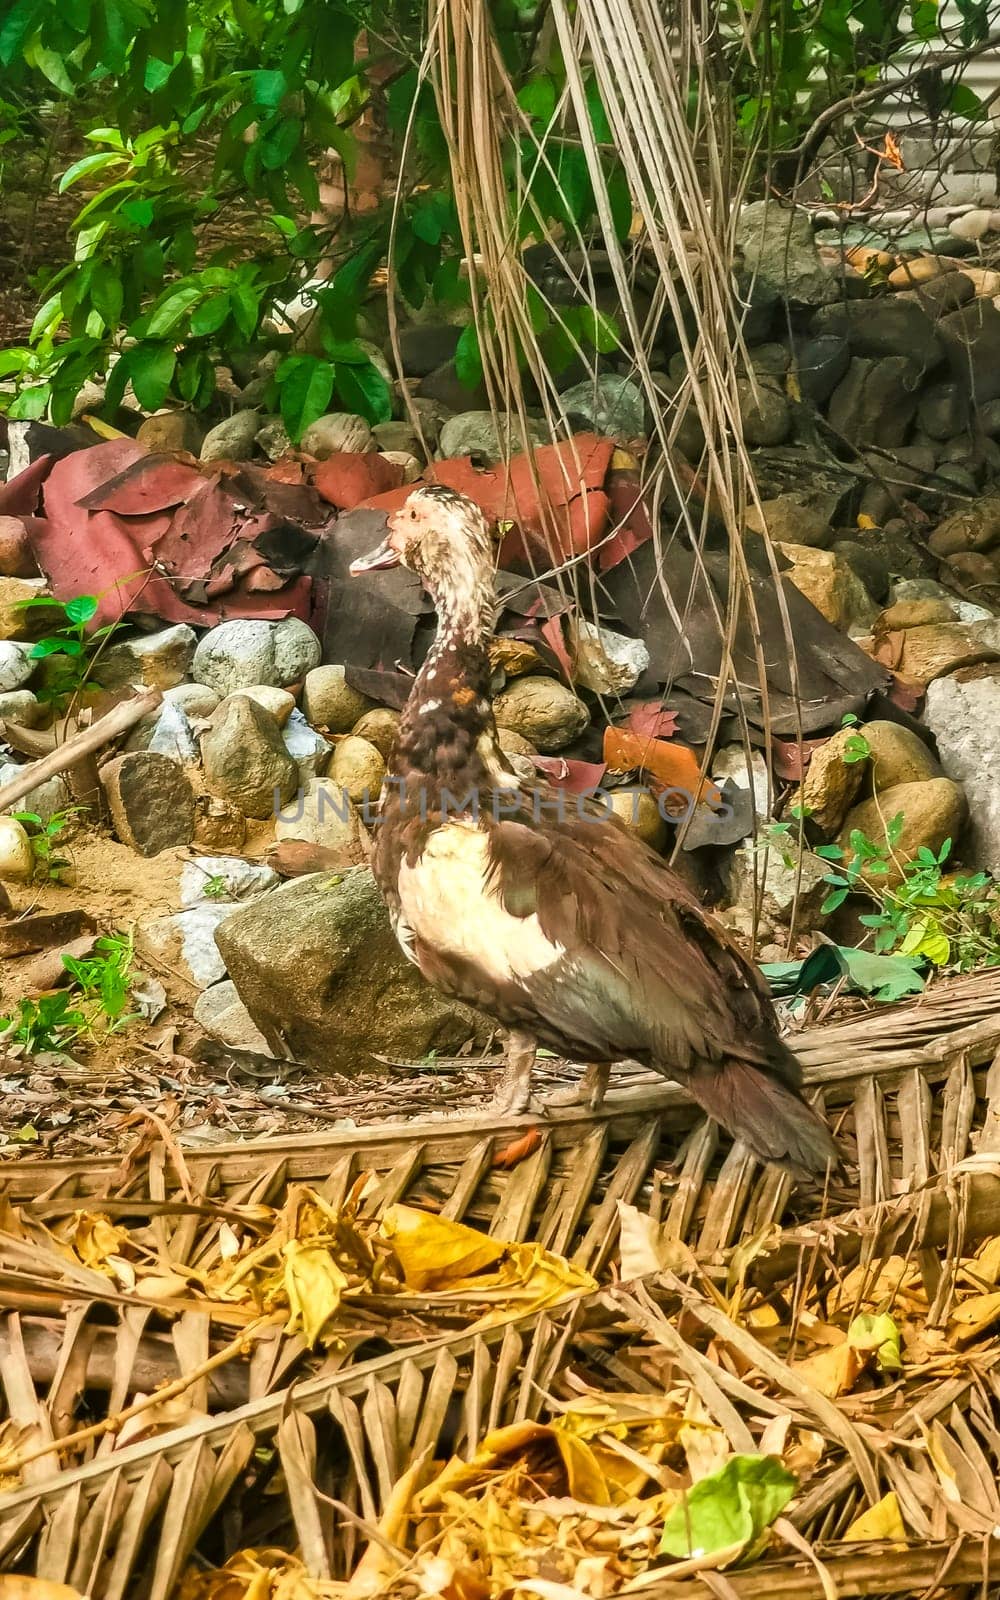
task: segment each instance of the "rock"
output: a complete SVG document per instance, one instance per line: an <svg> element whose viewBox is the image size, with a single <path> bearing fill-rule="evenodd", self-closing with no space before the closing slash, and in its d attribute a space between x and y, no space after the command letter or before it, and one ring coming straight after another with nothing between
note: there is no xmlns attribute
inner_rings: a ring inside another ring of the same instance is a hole
<svg viewBox="0 0 1000 1600"><path fill-rule="evenodd" d="M191 844L194 833L194 795L188 778L177 762L162 754L146 751L123 754L105 763L100 770L100 777L118 838L142 856L152 857L167 849Z"/></svg>
<svg viewBox="0 0 1000 1600"><path fill-rule="evenodd" d="M819 548L826 547L833 538L833 530L828 518L806 502L807 490L802 497L792 494L785 494L763 502L759 510L752 504L748 509L744 525L752 532L760 533L767 532L772 541Z"/></svg>
<svg viewBox="0 0 1000 1600"><path fill-rule="evenodd" d="M742 270L755 278L779 297L801 305L820 306L834 301L838 295L836 279L822 266L808 216L802 213L783 208L772 200L755 202L742 208L736 227L736 245L742 256Z"/></svg>
<svg viewBox="0 0 1000 1600"><path fill-rule="evenodd" d="M347 413L330 413L319 418L308 427L302 435L301 446L302 451L321 460L338 453L363 453L375 449L375 440L369 425L362 417Z"/></svg>
<svg viewBox="0 0 1000 1600"><path fill-rule="evenodd" d="M24 687L35 669L35 663L22 645L14 645L13 639L0 640L0 693L6 694Z"/></svg>
<svg viewBox="0 0 1000 1600"><path fill-rule="evenodd" d="M909 628L902 634L901 654L896 670L905 676L926 684L959 668L1000 658L1000 619L985 623L944 622Z"/></svg>
<svg viewBox="0 0 1000 1600"><path fill-rule="evenodd" d="M866 766L865 757L852 759L852 751L860 749L858 732L848 726L837 731L826 744L813 751L804 779L793 796L792 807L802 806L810 821L830 838L840 827L861 786Z"/></svg>
<svg viewBox="0 0 1000 1600"><path fill-rule="evenodd" d="M273 1054L265 1038L255 1025L231 980L226 979L202 991L193 1008L193 1020L208 1034L230 1048L250 1051L267 1057Z"/></svg>
<svg viewBox="0 0 1000 1600"><path fill-rule="evenodd" d="M179 975L195 989L204 990L224 980L227 967L216 942L216 931L230 918L243 914L244 909L241 905L203 903L193 908L140 921L135 928L135 948L137 957Z"/></svg>
<svg viewBox="0 0 1000 1600"><path fill-rule="evenodd" d="M828 417L831 427L851 443L864 446L873 444L883 449L893 449L903 446L916 410L921 372L919 360L903 356L864 358L856 356L851 359L847 373L834 390L829 402Z"/></svg>
<svg viewBox="0 0 1000 1600"><path fill-rule="evenodd" d="M919 287L905 293L900 298L913 301L924 309L934 319L967 303L975 297L975 289L970 279L962 272L953 271L926 282Z"/></svg>
<svg viewBox="0 0 1000 1600"><path fill-rule="evenodd" d="M189 719L205 719L211 716L221 702L220 694L206 685L194 683L184 683L164 691L164 702L173 704L185 712Z"/></svg>
<svg viewBox="0 0 1000 1600"><path fill-rule="evenodd" d="M263 422L257 410L239 410L220 422L208 431L201 446L200 457L202 462L225 460L237 462L251 459L254 453L254 444Z"/></svg>
<svg viewBox="0 0 1000 1600"><path fill-rule="evenodd" d="M595 694L612 695L628 694L650 665L649 651L642 641L594 625L581 618L575 624L572 648L575 682Z"/></svg>
<svg viewBox="0 0 1000 1600"><path fill-rule="evenodd" d="M358 719L374 708L373 702L350 686L346 680L346 670L343 665L325 664L312 668L305 677L302 699L303 708L310 723L336 735L351 732Z"/></svg>
<svg viewBox="0 0 1000 1600"><path fill-rule="evenodd" d="M992 213L985 209L972 209L952 219L949 224L949 232L959 239L977 241L984 237L992 228Z"/></svg>
<svg viewBox="0 0 1000 1600"><path fill-rule="evenodd" d="M37 579L38 570L27 531L21 518L10 516L0 516L0 575L20 579Z"/></svg>
<svg viewBox="0 0 1000 1600"><path fill-rule="evenodd" d="M145 749L165 756L185 767L197 767L200 757L198 745L194 730L186 714L181 707L165 701L151 731Z"/></svg>
<svg viewBox="0 0 1000 1600"><path fill-rule="evenodd" d="M1000 684L1000 668L992 667L935 679L928 687L923 719L935 737L942 762L950 776L963 784L969 805L970 858L975 866L990 872L1000 872Z"/></svg>
<svg viewBox="0 0 1000 1600"><path fill-rule="evenodd" d="M357 722L351 730L353 734L373 745L386 763L397 736L400 718L400 714L387 708L377 708L364 714Z"/></svg>
<svg viewBox="0 0 1000 1600"><path fill-rule="evenodd" d="M946 341L949 361L957 381L971 387L974 401L978 405L1000 397L1000 312L989 299L975 299L967 305L943 317L938 325Z"/></svg>
<svg viewBox="0 0 1000 1600"><path fill-rule="evenodd" d="M196 848L209 854L218 852L224 854L242 848L246 833L246 820L242 811L232 802L219 797L202 793L195 797L195 820L193 842Z"/></svg>
<svg viewBox="0 0 1000 1600"><path fill-rule="evenodd" d="M851 301L822 308L813 318L812 331L814 335L835 334L847 339L853 356L877 360L889 357L906 357L915 359L919 371L927 371L940 363L945 353L945 347L933 321L924 309L913 301L898 295L884 298Z"/></svg>
<svg viewBox="0 0 1000 1600"><path fill-rule="evenodd" d="M1000 543L1000 497L984 496L945 519L936 527L927 540L928 548L936 555L943 558L962 549L981 551L991 550Z"/></svg>
<svg viewBox="0 0 1000 1600"><path fill-rule="evenodd" d="M283 741L283 732L272 717L252 700L240 695L232 695L219 707L201 741L206 786L210 791L237 804L246 816L261 819L273 816L277 797L283 805L290 800L298 784L298 770Z"/></svg>
<svg viewBox="0 0 1000 1600"><path fill-rule="evenodd" d="M38 637L48 621L58 627L63 621L61 614L54 610L50 615L47 608L33 607L27 610L25 603L46 596L49 591L45 579L34 580L3 576L0 580L0 641L33 639Z"/></svg>
<svg viewBox="0 0 1000 1600"><path fill-rule="evenodd" d="M221 623L204 635L195 651L191 672L195 680L214 689L223 697L245 688L265 685L281 687L300 682L320 661L321 645L313 631L297 618L287 618L277 622L240 619Z"/></svg>
<svg viewBox="0 0 1000 1600"><path fill-rule="evenodd" d="M749 769L746 749L740 744L735 743L718 748L712 759L710 777L720 788L725 784L734 786L752 798L752 814L760 823L770 816L773 798L766 762L759 750L750 751Z"/></svg>
<svg viewBox="0 0 1000 1600"><path fill-rule="evenodd" d="M949 440L967 426L969 409L967 388L954 380L937 381L922 392L917 409L918 424L932 439Z"/></svg>
<svg viewBox="0 0 1000 1600"><path fill-rule="evenodd" d="M566 389L559 397L568 416L578 419L587 429L612 438L622 445L646 436L645 403L641 389L632 379L609 373L605 373Z"/></svg>
<svg viewBox="0 0 1000 1600"><path fill-rule="evenodd" d="M887 283L893 289L907 289L933 281L956 271L955 263L947 258L932 254L924 254L912 259L903 261L888 274Z"/></svg>
<svg viewBox="0 0 1000 1600"><path fill-rule="evenodd" d="M187 676L195 654L197 639L193 629L184 623L146 635L138 635L126 640L112 643L100 656L94 669L102 688L113 689L131 685L167 690L179 686Z"/></svg>
<svg viewBox="0 0 1000 1600"><path fill-rule="evenodd" d="M1000 271L965 262L962 268L963 275L971 281L976 295L993 299L1000 294Z"/></svg>
<svg viewBox="0 0 1000 1600"><path fill-rule="evenodd" d="M660 813L656 800L647 789L639 787L624 787L606 791L606 798L614 815L620 819L631 832L656 851L662 850L669 836L669 825Z"/></svg>
<svg viewBox="0 0 1000 1600"><path fill-rule="evenodd" d="M0 722L7 720L22 726L33 727L41 720L43 708L32 691L25 689L16 689L0 692Z"/></svg>
<svg viewBox="0 0 1000 1600"><path fill-rule="evenodd" d="M280 879L270 867L230 856L203 856L185 863L182 869L180 884L180 902L183 909L202 904L244 903L278 886Z"/></svg>
<svg viewBox="0 0 1000 1600"><path fill-rule="evenodd" d="M450 407L445 403L426 392L419 395L410 395L406 408L407 415L412 408L418 420L427 446L432 449L438 444L442 427L452 413ZM459 409L464 409L468 402L468 391L465 391L466 397Z"/></svg>
<svg viewBox="0 0 1000 1600"><path fill-rule="evenodd" d="M503 727L497 727L497 741L500 749L509 755L517 755L530 760L537 752L534 746L519 733L511 728Z"/></svg>
<svg viewBox="0 0 1000 1600"><path fill-rule="evenodd" d="M404 454L419 459L423 458L423 450L418 433L408 419L376 424L372 430L374 438L380 452L392 455ZM435 440L439 432L439 428L435 434Z"/></svg>
<svg viewBox="0 0 1000 1600"><path fill-rule="evenodd" d="M471 389L459 378L454 359L442 364L420 382L420 399L431 401L435 406L450 414L461 414L470 409L481 409L489 404L489 398L485 383L481 382Z"/></svg>
<svg viewBox="0 0 1000 1600"><path fill-rule="evenodd" d="M299 790L289 805L283 807L277 815L275 826L275 840L294 839L343 852L345 864L353 864L364 860L360 819L354 806L345 794L342 786L327 777L314 780Z"/></svg>
<svg viewBox="0 0 1000 1600"><path fill-rule="evenodd" d="M38 784L7 810L32 812L40 818L43 825L47 825L55 816L70 809L73 804L71 792L62 776L56 775ZM12 762L0 763L0 787L20 777L23 771L22 767Z"/></svg>
<svg viewBox="0 0 1000 1600"><path fill-rule="evenodd" d="M279 727L284 727L296 708L295 696L287 690L266 684L250 686L237 692L245 695L273 716Z"/></svg>
<svg viewBox="0 0 1000 1600"><path fill-rule="evenodd" d="M898 600L882 612L875 624L874 631L880 634L933 623L957 621L953 605L948 598L937 596L928 598Z"/></svg>
<svg viewBox="0 0 1000 1600"><path fill-rule="evenodd" d="M424 470L423 464L417 456L408 452L387 450L381 452L381 459L390 465L401 474L401 483L406 484L413 483L420 479Z"/></svg>
<svg viewBox="0 0 1000 1600"><path fill-rule="evenodd" d="M496 723L519 733L543 754L558 751L580 736L591 720L588 708L567 686L557 679L537 676L516 678L495 700L493 707Z"/></svg>
<svg viewBox="0 0 1000 1600"><path fill-rule="evenodd" d="M461 327L450 324L410 325L401 329L399 335L399 349L403 372L410 377L425 378L442 365L453 360L462 332Z"/></svg>
<svg viewBox="0 0 1000 1600"><path fill-rule="evenodd" d="M441 430L437 454L442 458L473 456L482 457L491 464L503 459L508 452L512 455L522 452L523 444L516 419L501 418L499 428L489 411L470 411L448 418ZM544 442L545 434L542 424L534 419L528 419L528 434L533 445Z"/></svg>
<svg viewBox="0 0 1000 1600"><path fill-rule="evenodd" d="M789 838L765 850L748 840L738 846L732 856L726 875L726 889L732 903L751 914L757 902L763 919L772 926L791 926L793 917L795 930L802 934L819 925L821 918L820 908L830 889L824 880L831 869L831 864L806 849L800 849L796 841Z"/></svg>
<svg viewBox="0 0 1000 1600"><path fill-rule="evenodd" d="M884 601L889 591L890 577L890 567L884 556L880 552L852 539L835 541L832 547L832 552L848 565L862 583L877 604ZM801 539L800 543L810 543Z"/></svg>
<svg viewBox="0 0 1000 1600"><path fill-rule="evenodd" d="M967 814L966 798L961 787L949 778L940 777L919 782L903 783L879 791L878 796L861 802L848 813L838 840L843 849L850 850L850 836L856 830L881 847L887 846L886 827L898 814L903 816L902 832L893 846L887 873L872 880L879 886L893 887L903 880L903 873L899 865L913 858L922 845L937 854L946 840L956 840L964 827Z"/></svg>
<svg viewBox="0 0 1000 1600"><path fill-rule="evenodd" d="M258 430L256 437L256 445L271 462L277 461L292 449L292 442L284 423L279 418L273 418L264 422Z"/></svg>
<svg viewBox="0 0 1000 1600"><path fill-rule="evenodd" d="M960 599L943 584L932 579L900 579L892 584L892 598L894 602L924 599L934 599L943 601L951 607L953 616L958 620L965 621L987 620L991 614L981 607L972 606L969 602Z"/></svg>
<svg viewBox="0 0 1000 1600"><path fill-rule="evenodd" d="M144 419L136 432L136 441L152 453L184 453L197 456L203 440L203 430L194 415L188 411L172 410L158 412Z"/></svg>
<svg viewBox="0 0 1000 1600"><path fill-rule="evenodd" d="M771 446L783 444L791 432L791 412L787 401L779 389L763 381L758 382L755 393L749 381L741 379L737 383L743 438L748 446Z"/></svg>
<svg viewBox="0 0 1000 1600"><path fill-rule="evenodd" d="M370 498L396 488L402 483L402 469L375 450L365 453L340 451L329 453L316 467L313 486L325 502L342 511L351 510Z"/></svg>
<svg viewBox="0 0 1000 1600"><path fill-rule="evenodd" d="M385 773L385 760L377 748L365 739L354 735L349 735L337 741L329 769L329 777L333 783L339 785L354 803L374 808L377 803Z"/></svg>
<svg viewBox="0 0 1000 1600"><path fill-rule="evenodd" d="M0 816L0 881L30 881L35 871L35 857L29 836L21 823L9 816Z"/></svg>
<svg viewBox="0 0 1000 1600"><path fill-rule="evenodd" d="M802 397L818 405L824 404L846 372L850 361L850 347L846 338L836 333L805 339L795 350L796 372Z"/></svg>
<svg viewBox="0 0 1000 1600"><path fill-rule="evenodd" d="M274 1050L326 1072L384 1070L374 1058L379 1054L417 1060L432 1050L453 1051L483 1029L475 1014L447 1002L427 985L396 944L381 896L367 867L353 867L334 878L327 872L297 879L229 917L217 932L218 945L242 1001Z"/></svg>
<svg viewBox="0 0 1000 1600"><path fill-rule="evenodd" d="M782 544L777 548L794 563L785 575L829 622L842 631L867 629L877 615L877 607L852 568L832 552L814 549L806 546Z"/></svg>
<svg viewBox="0 0 1000 1600"><path fill-rule="evenodd" d="M858 732L867 742L871 753L865 776L867 786L878 792L904 784L919 783L942 776L941 766L925 742L912 730L894 722L877 720L860 726Z"/></svg>
<svg viewBox="0 0 1000 1600"><path fill-rule="evenodd" d="M748 350L748 363L740 363L744 366L748 365L758 376L778 380L783 379L789 368L792 357L792 353L787 346L781 343L774 342L760 344Z"/></svg>
<svg viewBox="0 0 1000 1600"><path fill-rule="evenodd" d="M299 786L303 786L315 779L327 767L332 747L310 724L299 709L293 709L282 731L285 749L296 765Z"/></svg>

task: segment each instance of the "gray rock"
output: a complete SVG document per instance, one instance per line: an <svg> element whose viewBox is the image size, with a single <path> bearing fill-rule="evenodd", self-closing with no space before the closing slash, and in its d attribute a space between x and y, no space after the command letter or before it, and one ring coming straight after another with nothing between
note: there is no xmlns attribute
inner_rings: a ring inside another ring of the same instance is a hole
<svg viewBox="0 0 1000 1600"><path fill-rule="evenodd" d="M890 567L878 550L867 547L856 540L839 540L832 545L833 553L846 562L855 573L876 602L882 603L889 595Z"/></svg>
<svg viewBox="0 0 1000 1600"><path fill-rule="evenodd" d="M923 308L934 319L956 309L975 297L975 288L970 279L960 272L952 271L926 279L912 289L905 290L900 297L912 301Z"/></svg>
<svg viewBox="0 0 1000 1600"><path fill-rule="evenodd" d="M278 460L292 449L292 442L284 423L278 418L270 418L261 425L256 436L256 444L269 461L273 462Z"/></svg>
<svg viewBox="0 0 1000 1600"><path fill-rule="evenodd" d="M422 378L429 376L433 371L454 358L462 331L460 327L449 324L411 325L402 329L399 335L400 355L404 372L407 376Z"/></svg>
<svg viewBox="0 0 1000 1600"><path fill-rule="evenodd" d="M240 619L221 623L204 635L194 654L191 674L197 682L213 688L223 697L244 688L267 685L283 688L301 681L320 661L321 649L319 640L306 624L295 618L288 618L277 622Z"/></svg>
<svg viewBox="0 0 1000 1600"><path fill-rule="evenodd" d="M196 905L244 903L276 887L280 881L277 874L268 866L249 862L239 857L221 856L202 856L183 864L180 883L180 904L186 909Z"/></svg>
<svg viewBox="0 0 1000 1600"><path fill-rule="evenodd" d="M216 932L228 919L241 914L243 908L235 904L214 905L205 903L193 908L139 922L135 932L135 947L138 958L178 973L196 989L203 990L224 980L227 968L215 939Z"/></svg>
<svg viewBox="0 0 1000 1600"><path fill-rule="evenodd" d="M773 446L783 444L791 431L791 412L785 396L775 386L760 380L756 386L756 393L748 380L738 380L737 386L744 442L750 446Z"/></svg>
<svg viewBox="0 0 1000 1600"><path fill-rule="evenodd" d="M920 374L919 363L903 356L875 358L852 357L847 374L834 391L829 402L828 418L831 426L853 444L874 444L882 448L894 449L903 445L916 409Z"/></svg>
<svg viewBox="0 0 1000 1600"><path fill-rule="evenodd" d="M206 786L209 791L233 802L249 817L264 819L274 815L276 795L282 804L290 800L298 784L298 771L283 742L282 732L274 718L246 696L234 695L226 700L214 715L201 743Z"/></svg>
<svg viewBox="0 0 1000 1600"><path fill-rule="evenodd" d="M516 418L501 418L499 428L490 411L469 411L447 419L442 428L438 445L438 453L441 458L472 456L484 457L491 464L502 459L508 454L514 455L522 452L523 444ZM541 423L529 418L528 428L529 437L533 443L541 443L545 436Z"/></svg>
<svg viewBox="0 0 1000 1600"><path fill-rule="evenodd" d="M350 1073L375 1069L377 1054L417 1060L432 1049L451 1050L483 1030L481 1020L464 1008L448 1003L426 984L415 967L404 958L393 935L385 908L368 868L353 867L334 878L327 872L297 879L230 916L217 930L218 946L241 1000L273 1049L325 1071Z"/></svg>
<svg viewBox="0 0 1000 1600"><path fill-rule="evenodd" d="M610 437L622 445L646 436L645 403L641 388L629 378L611 374L600 374L595 381L588 380L566 389L559 397L566 414L580 418L592 431Z"/></svg>
<svg viewBox="0 0 1000 1600"><path fill-rule="evenodd" d="M362 859L360 818L345 791L343 785L330 778L319 778L304 786L277 815L275 826L275 840L292 839L344 852L346 859Z"/></svg>
<svg viewBox="0 0 1000 1600"><path fill-rule="evenodd" d="M0 721L9 720L22 726L34 727L42 716L43 708L32 691L24 688L0 692Z"/></svg>
<svg viewBox="0 0 1000 1600"><path fill-rule="evenodd" d="M310 724L300 710L293 709L282 729L282 737L286 751L295 763L300 787L317 778L325 770L333 748Z"/></svg>
<svg viewBox="0 0 1000 1600"><path fill-rule="evenodd" d="M1 640L0 645L0 692L7 692L19 689L26 685L34 670L35 664L29 657L28 648L9 640Z"/></svg>
<svg viewBox="0 0 1000 1600"><path fill-rule="evenodd" d="M423 457L423 449L418 436L410 421L405 420L391 421L375 425L373 432L380 451L384 453L405 453L419 459Z"/></svg>
<svg viewBox="0 0 1000 1600"><path fill-rule="evenodd" d="M852 355L867 358L908 357L916 361L921 371L930 370L944 358L944 345L934 323L920 305L897 296L827 306L815 315L812 326L814 335L835 334L848 340Z"/></svg>
<svg viewBox="0 0 1000 1600"><path fill-rule="evenodd" d="M825 305L837 297L836 280L823 268L808 217L796 211L786 210L772 200L755 202L742 208L737 224L736 245L742 256L743 270L761 280L773 292L795 303L806 305Z"/></svg>
<svg viewBox="0 0 1000 1600"><path fill-rule="evenodd" d="M489 397L484 383L480 383L471 389L459 379L454 360L449 360L437 368L420 382L420 400L433 402L436 407L448 413L462 413L472 408L479 409L489 404Z"/></svg>
<svg viewBox="0 0 1000 1600"><path fill-rule="evenodd" d="M957 380L972 391L973 402L978 406L1000 397L1000 310L988 299L978 298L941 319L939 326L946 343L949 362Z"/></svg>
<svg viewBox="0 0 1000 1600"><path fill-rule="evenodd" d="M369 424L361 417L348 413L330 413L319 418L306 429L301 439L301 450L321 460L339 452L364 453L374 448L374 438Z"/></svg>
<svg viewBox="0 0 1000 1600"><path fill-rule="evenodd" d="M121 840L142 856L152 857L167 849L189 844L193 838L195 817L194 794L187 776L175 760L159 752L125 752L100 768L100 780L106 796L115 830Z"/></svg>
<svg viewBox="0 0 1000 1600"><path fill-rule="evenodd" d="M795 930L802 933L818 926L821 920L820 908L829 890L824 880L831 869L830 864L808 850L800 850L794 840L788 838L765 850L749 839L734 851L726 876L726 888L732 904L751 913L758 899L762 916L772 925L791 925L793 917Z"/></svg>
<svg viewBox="0 0 1000 1600"><path fill-rule="evenodd" d="M833 525L854 519L855 504L858 493L858 477L834 458L815 449L804 451L801 446L788 445L756 450L753 461L754 474L760 496L766 502L787 494L806 504L826 521Z"/></svg>
<svg viewBox="0 0 1000 1600"><path fill-rule="evenodd" d="M983 403L976 410L976 422L978 430L982 433L993 438L1000 434L1000 398Z"/></svg>
<svg viewBox="0 0 1000 1600"><path fill-rule="evenodd" d="M260 416L256 410L240 410L218 423L206 434L199 457L204 462L219 460L242 461L252 459L255 441L262 424Z"/></svg>
<svg viewBox="0 0 1000 1600"><path fill-rule="evenodd" d="M407 410L411 407L418 417L423 434L430 448L434 448L439 441L441 429L451 414L451 410L446 404L426 393L415 396L411 396ZM468 404L467 397L462 408Z"/></svg>
<svg viewBox="0 0 1000 1600"><path fill-rule="evenodd" d="M846 373L850 358L850 347L846 338L836 333L805 339L795 350L796 369L800 391L804 397L817 405L823 404Z"/></svg>
<svg viewBox="0 0 1000 1600"><path fill-rule="evenodd" d="M184 683L164 691L164 702L175 705L185 713L189 719L203 719L211 716L220 703L221 697L217 691L206 685L195 683Z"/></svg>
<svg viewBox="0 0 1000 1600"><path fill-rule="evenodd" d="M269 1056L273 1055L267 1041L257 1028L240 998L235 986L228 978L201 992L193 1008L193 1019L209 1035L231 1048L253 1051L257 1054Z"/></svg>
<svg viewBox="0 0 1000 1600"><path fill-rule="evenodd" d="M967 387L954 380L944 380L929 386L921 395L917 412L919 426L932 438L938 440L951 439L967 426L969 408ZM946 277L957 275L949 273Z"/></svg>
<svg viewBox="0 0 1000 1600"><path fill-rule="evenodd" d="M581 618L575 623L575 682L596 694L611 695L627 694L636 684L650 665L649 651L642 641L593 624Z"/></svg>
<svg viewBox="0 0 1000 1600"><path fill-rule="evenodd" d="M94 671L102 686L111 689L132 685L165 690L179 686L186 677L195 654L197 639L193 629L185 624L179 624L151 634L141 635L112 644L98 658Z"/></svg>
<svg viewBox="0 0 1000 1600"><path fill-rule="evenodd" d="M801 494L785 494L763 502L759 509L755 506L748 507L745 526L753 532L760 533L766 529L772 541L821 548L828 547L833 539L833 530L828 519L810 503L809 490L806 486Z"/></svg>
<svg viewBox="0 0 1000 1600"><path fill-rule="evenodd" d="M1000 667L993 667L936 679L928 685L923 720L935 737L941 762L949 776L963 785L969 805L969 848L966 853L971 865L992 872L1000 872Z"/></svg>
<svg viewBox="0 0 1000 1600"><path fill-rule="evenodd" d="M72 806L73 802L69 788L62 777L57 775L36 786L7 810L12 811L30 811L40 817L43 824L47 824L57 814L65 811ZM0 765L0 787L21 776L23 769L17 763L7 762Z"/></svg>
<svg viewBox="0 0 1000 1600"><path fill-rule="evenodd" d="M350 733L359 718L374 707L374 703L347 683L345 666L338 664L325 664L314 668L306 675L302 697L304 710L309 722L334 734Z"/></svg>
<svg viewBox="0 0 1000 1600"><path fill-rule="evenodd" d="M184 766L196 766L199 761L199 748L192 725L182 707L166 702L162 707L153 727L146 748L150 751L164 755Z"/></svg>

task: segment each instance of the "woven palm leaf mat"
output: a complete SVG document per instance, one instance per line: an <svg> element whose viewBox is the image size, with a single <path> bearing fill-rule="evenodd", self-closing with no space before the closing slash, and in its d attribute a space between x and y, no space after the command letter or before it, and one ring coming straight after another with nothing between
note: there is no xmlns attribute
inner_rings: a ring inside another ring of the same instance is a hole
<svg viewBox="0 0 1000 1600"><path fill-rule="evenodd" d="M0 1568L104 1600L296 1600L377 1595L482 1600L508 1595L802 1596L1000 1595L1000 1081L1000 972L941 983L915 1003L884 1008L797 1036L807 1082L836 1130L847 1167L827 1189L797 1185L726 1142L671 1087L626 1074L601 1110L487 1122L482 1115L183 1151L158 1135L119 1163L59 1159L0 1164ZM732 1476L762 1454L788 1485L762 1519ZM704 1544L698 1504L719 1505L723 1488L745 1521ZM66 1600L50 1586L36 1600Z"/></svg>

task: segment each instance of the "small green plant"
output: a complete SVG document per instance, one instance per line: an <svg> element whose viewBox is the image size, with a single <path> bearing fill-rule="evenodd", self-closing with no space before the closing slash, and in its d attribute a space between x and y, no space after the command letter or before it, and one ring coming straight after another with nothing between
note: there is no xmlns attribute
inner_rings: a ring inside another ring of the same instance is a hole
<svg viewBox="0 0 1000 1600"><path fill-rule="evenodd" d="M69 991L62 990L40 996L37 1000L23 999L19 1002L17 1015L0 1018L0 1036L5 1044L22 1043L28 1053L61 1050L88 1028L88 1020L84 1012L77 1008L76 999Z"/></svg>
<svg viewBox="0 0 1000 1600"><path fill-rule="evenodd" d="M71 807L53 814L47 823L38 813L27 811L14 812L13 817L28 829L35 860L35 876L53 882L62 882L61 874L71 863L70 857L61 853L60 838L67 828L73 815L83 808Z"/></svg>
<svg viewBox="0 0 1000 1600"><path fill-rule="evenodd" d="M207 877L202 889L202 896L211 900L218 900L226 898L229 893L229 886L224 874L215 874Z"/></svg>
<svg viewBox="0 0 1000 1600"><path fill-rule="evenodd" d="M50 657L60 657L59 670L37 694L40 700L58 701L76 694L89 682L97 686L91 674L94 659L103 641L119 627L118 623L109 624L88 633L87 629L99 607L99 597L83 594L62 603L47 597L37 597L18 603L25 609L41 606L48 610L62 612L63 624L35 642L28 654L32 660L41 660Z"/></svg>
<svg viewBox="0 0 1000 1600"><path fill-rule="evenodd" d="M96 1003L97 1013L109 1033L118 1031L134 1018L135 1013L126 1013L134 949L132 937L122 933L97 939L91 956L81 958L63 955L63 965L71 976L83 1002Z"/></svg>
<svg viewBox="0 0 1000 1600"><path fill-rule="evenodd" d="M1000 964L1000 886L985 872L965 876L946 873L953 842L946 839L937 853L922 845L911 860L900 860L896 854L905 820L901 812L886 823L884 844L873 841L859 830L852 830L847 851L837 844L818 845L814 853L839 866L824 878L830 889L821 909L829 915L857 891L876 901L876 909L859 917L861 924L872 931L875 953L893 953L921 957L939 967L951 966L963 972L976 966ZM901 876L899 883L889 884L890 873Z"/></svg>

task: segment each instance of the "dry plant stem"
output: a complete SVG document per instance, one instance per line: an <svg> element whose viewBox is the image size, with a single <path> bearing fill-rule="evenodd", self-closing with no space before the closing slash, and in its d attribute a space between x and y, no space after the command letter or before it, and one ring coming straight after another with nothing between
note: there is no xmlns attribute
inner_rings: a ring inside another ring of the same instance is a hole
<svg viewBox="0 0 1000 1600"><path fill-rule="evenodd" d="M155 1406L176 1398L202 1379L237 1356L249 1353L248 1343L266 1328L281 1325L282 1317L272 1315L259 1318L248 1326L227 1345L186 1374L112 1416L88 1427L54 1440L46 1445L13 1459L8 1468L10 1473L20 1472L24 1467L55 1452L75 1449L80 1445L109 1433L116 1433L128 1421Z"/></svg>
<svg viewBox="0 0 1000 1600"><path fill-rule="evenodd" d="M83 757L97 751L155 710L162 702L162 692L155 688L115 707L90 727L80 731L55 750L26 767L18 777L0 789L0 810L5 810L47 779L60 774Z"/></svg>

